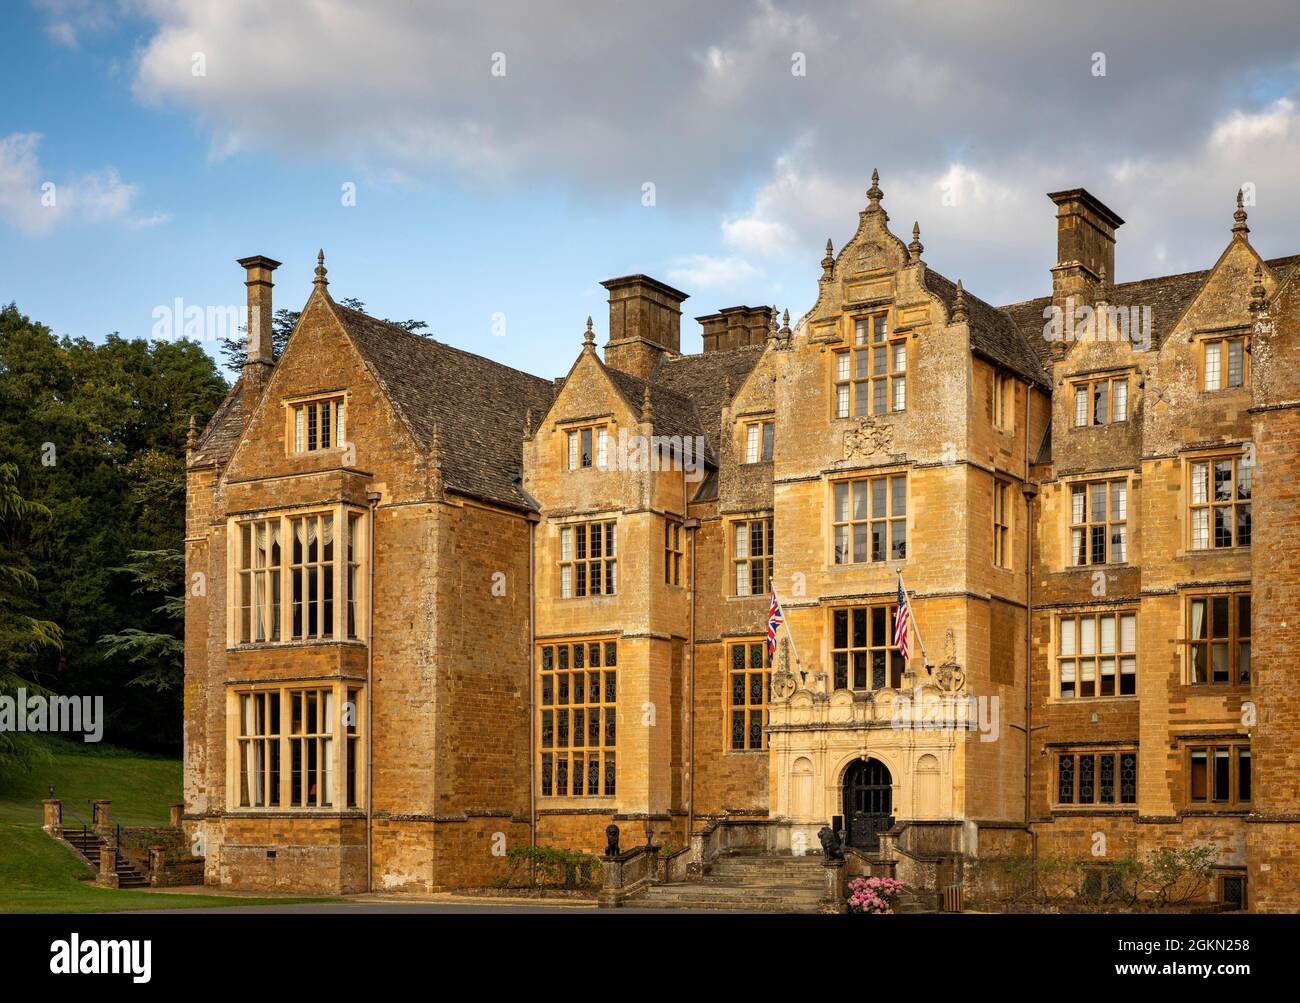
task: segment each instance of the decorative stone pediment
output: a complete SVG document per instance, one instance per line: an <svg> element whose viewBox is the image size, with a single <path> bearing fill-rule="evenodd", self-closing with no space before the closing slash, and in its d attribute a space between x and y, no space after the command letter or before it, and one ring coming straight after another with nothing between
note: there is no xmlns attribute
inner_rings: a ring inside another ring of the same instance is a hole
<svg viewBox="0 0 1300 1003"><path fill-rule="evenodd" d="M872 186L867 192L869 203L859 214L859 225L852 237L834 255L832 245L828 240L817 301L803 320L813 344L827 345L842 342L847 335L842 319L844 311L872 307L877 304L892 303L898 305L929 304L929 296L922 287L919 276L924 266L919 257L921 245L916 241L916 254L888 228L889 217L880 203L883 193L873 172Z"/></svg>

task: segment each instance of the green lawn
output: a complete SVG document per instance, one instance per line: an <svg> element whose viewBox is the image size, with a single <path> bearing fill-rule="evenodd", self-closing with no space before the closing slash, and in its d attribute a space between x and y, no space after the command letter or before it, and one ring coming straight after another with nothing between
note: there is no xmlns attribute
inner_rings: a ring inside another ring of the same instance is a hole
<svg viewBox="0 0 1300 1003"><path fill-rule="evenodd" d="M91 744L42 735L37 741L50 758L25 770L0 769L0 822L34 822L39 828L43 817L42 803L47 797L50 783L56 786L56 797L64 803L64 823L71 828L78 820L91 821L90 799L110 798L112 819L126 825L167 825L170 805L181 801L182 773L180 760L150 756L97 743Z"/></svg>
<svg viewBox="0 0 1300 1003"><path fill-rule="evenodd" d="M64 824L74 825L73 813L89 822L89 798L110 798L113 819L129 825L166 825L169 805L181 800L181 762L108 747L42 737L39 742L50 758L26 770L0 770L0 913L59 913L249 905L313 899L269 899L105 889L84 882L93 872L80 856L42 831L43 802L50 782L56 785L56 796L64 802Z"/></svg>

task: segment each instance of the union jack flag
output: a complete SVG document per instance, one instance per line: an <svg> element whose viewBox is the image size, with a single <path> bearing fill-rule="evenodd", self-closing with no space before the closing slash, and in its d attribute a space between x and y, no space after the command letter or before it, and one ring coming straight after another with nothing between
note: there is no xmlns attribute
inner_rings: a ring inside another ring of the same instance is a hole
<svg viewBox="0 0 1300 1003"><path fill-rule="evenodd" d="M773 585L771 592L771 603L768 616L767 641L768 656L773 658L776 646L776 631L784 622L784 617Z"/></svg>
<svg viewBox="0 0 1300 1003"><path fill-rule="evenodd" d="M909 658L910 652L909 643L911 614L910 616L910 608L900 575L898 585L897 606L895 618L894 644L905 661Z"/></svg>

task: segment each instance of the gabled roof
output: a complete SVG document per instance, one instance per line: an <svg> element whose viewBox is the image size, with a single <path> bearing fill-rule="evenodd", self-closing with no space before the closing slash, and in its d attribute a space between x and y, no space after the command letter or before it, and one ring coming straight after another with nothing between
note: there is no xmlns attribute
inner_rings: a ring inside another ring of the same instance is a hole
<svg viewBox="0 0 1300 1003"><path fill-rule="evenodd" d="M692 437L703 435L704 429L700 414L693 399L661 382L649 382L617 369L608 366L601 364L618 390L635 410L640 411L648 385L652 411L651 422L654 435L669 437L675 436Z"/></svg>
<svg viewBox="0 0 1300 1003"><path fill-rule="evenodd" d="M217 464L222 466L228 461L238 443L249 418L251 408L246 399L249 395L245 381L242 377L237 381L209 420L199 437L190 464L195 465Z"/></svg>
<svg viewBox="0 0 1300 1003"><path fill-rule="evenodd" d="M550 407L553 391L551 382L419 335L332 302L331 307L376 380L417 442L428 448L435 424L438 429L440 463L445 487L470 496L515 507L534 507L519 486L526 412L531 409L534 422Z"/></svg>
<svg viewBox="0 0 1300 1003"><path fill-rule="evenodd" d="M718 454L722 409L730 402L727 391L728 384L734 396L765 351L763 346L746 346L733 349L700 354L663 358L652 376L652 382L664 385L694 402L707 440L713 452Z"/></svg>
<svg viewBox="0 0 1300 1003"><path fill-rule="evenodd" d="M1152 348L1159 348L1212 273L1213 268L1198 271L1155 277L1114 285L1107 293L1108 302L1114 306L1152 306ZM1046 296L999 308L1019 329L1024 339L1033 345L1046 366L1050 367L1049 343L1042 335L1044 322L1043 310L1052 304L1051 296ZM1300 254L1266 260L1265 264L1278 277L1280 285L1300 261Z"/></svg>
<svg viewBox="0 0 1300 1003"><path fill-rule="evenodd" d="M1008 314L990 305L963 288L963 298L967 311L971 350L1023 378L1044 388L1049 388L1050 382L1041 357L1025 329L1017 325ZM956 284L927 266L924 275L925 287L940 298L951 314L956 297ZM1042 321L1033 333L1033 338L1042 343Z"/></svg>

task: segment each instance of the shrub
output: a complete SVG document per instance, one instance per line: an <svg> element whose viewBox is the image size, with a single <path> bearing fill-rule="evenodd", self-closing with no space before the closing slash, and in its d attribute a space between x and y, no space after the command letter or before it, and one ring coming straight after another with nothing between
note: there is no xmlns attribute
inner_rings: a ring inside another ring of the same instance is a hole
<svg viewBox="0 0 1300 1003"><path fill-rule="evenodd" d="M851 880L848 885L848 908L851 913L892 914L905 886L900 882L892 878L872 877L868 878L858 877Z"/></svg>
<svg viewBox="0 0 1300 1003"><path fill-rule="evenodd" d="M524 846L508 849L506 855L509 866L508 874L491 882L496 887L562 888L569 889L599 886L602 879L601 860L597 857L586 852L547 847Z"/></svg>

